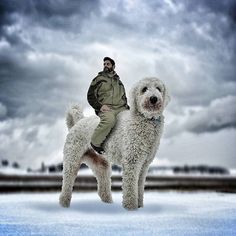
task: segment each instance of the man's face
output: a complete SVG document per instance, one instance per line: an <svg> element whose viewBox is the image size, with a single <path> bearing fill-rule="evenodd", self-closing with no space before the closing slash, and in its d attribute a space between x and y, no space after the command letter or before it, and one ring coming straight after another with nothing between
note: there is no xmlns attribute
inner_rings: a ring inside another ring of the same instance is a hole
<svg viewBox="0 0 236 236"><path fill-rule="evenodd" d="M114 66L112 66L111 62L109 60L105 60L103 66L104 64L104 69L102 69L106 72L112 72L114 70Z"/></svg>

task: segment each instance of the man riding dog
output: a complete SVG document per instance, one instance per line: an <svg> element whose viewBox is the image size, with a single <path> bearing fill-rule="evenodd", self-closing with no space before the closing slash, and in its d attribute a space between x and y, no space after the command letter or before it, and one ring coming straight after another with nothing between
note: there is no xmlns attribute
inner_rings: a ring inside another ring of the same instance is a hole
<svg viewBox="0 0 236 236"><path fill-rule="evenodd" d="M124 86L116 72L114 71L115 67L115 61L109 57L106 57L103 59L104 63L104 67L103 71L99 72L97 76L93 79L88 90L87 97L89 104L95 109L95 113L100 117L100 122L94 131L91 140L91 146L95 152L99 154L102 154L106 151L103 149L103 145L107 137L116 123L116 118L119 113L129 108L127 103L127 99Z"/></svg>

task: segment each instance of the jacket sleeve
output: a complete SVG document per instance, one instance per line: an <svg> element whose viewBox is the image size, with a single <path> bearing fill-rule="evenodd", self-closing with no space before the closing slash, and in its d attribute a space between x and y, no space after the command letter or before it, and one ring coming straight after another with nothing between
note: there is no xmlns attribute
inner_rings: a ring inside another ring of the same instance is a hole
<svg viewBox="0 0 236 236"><path fill-rule="evenodd" d="M97 76L91 83L87 93L87 98L88 102L94 109L99 111L101 109L102 105L102 104L98 102L97 96L96 92L97 93L98 86L99 82L97 80Z"/></svg>
<svg viewBox="0 0 236 236"><path fill-rule="evenodd" d="M122 98L125 102L125 105L126 109L130 109L130 107L127 102L127 98L125 94L124 94Z"/></svg>
<svg viewBox="0 0 236 236"><path fill-rule="evenodd" d="M120 79L119 81L120 84L123 88L124 93L122 97L122 98L125 102L125 106L127 109L131 109L130 108L127 102L127 96L126 98L125 88L122 82L121 81Z"/></svg>

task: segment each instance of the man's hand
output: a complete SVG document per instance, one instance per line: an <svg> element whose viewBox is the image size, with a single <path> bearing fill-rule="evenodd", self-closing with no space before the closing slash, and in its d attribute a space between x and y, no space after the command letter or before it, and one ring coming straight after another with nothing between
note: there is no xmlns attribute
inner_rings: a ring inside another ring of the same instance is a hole
<svg viewBox="0 0 236 236"><path fill-rule="evenodd" d="M102 112L106 112L111 110L109 106L105 105L103 105L100 110Z"/></svg>

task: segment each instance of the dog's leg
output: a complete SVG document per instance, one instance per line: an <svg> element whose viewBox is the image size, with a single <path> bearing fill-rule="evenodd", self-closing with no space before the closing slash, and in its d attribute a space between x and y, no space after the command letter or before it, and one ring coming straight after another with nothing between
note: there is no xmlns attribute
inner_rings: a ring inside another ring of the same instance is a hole
<svg viewBox="0 0 236 236"><path fill-rule="evenodd" d="M100 155L95 154L93 151L89 150L85 154L83 161L93 172L97 180L98 192L98 194L103 202L109 203L113 202L112 198L111 189L111 165Z"/></svg>
<svg viewBox="0 0 236 236"><path fill-rule="evenodd" d="M80 166L80 163L78 158L69 158L74 156L72 154L71 152L69 157L68 155L68 159L66 158L64 158L63 169L63 173L62 190L59 199L60 205L64 207L69 207L70 205L72 194L73 187L75 179L77 176L78 171Z"/></svg>
<svg viewBox="0 0 236 236"><path fill-rule="evenodd" d="M104 166L96 168L95 172L96 180L97 178L98 188L98 195L100 196L101 200L108 203L112 203L113 202L112 198L111 189L111 166L107 164L107 165L105 168Z"/></svg>
<svg viewBox="0 0 236 236"><path fill-rule="evenodd" d="M123 177L122 181L123 197L123 207L130 210L137 209L138 207L138 183L140 168L135 164L134 164L127 163L123 164Z"/></svg>
<svg viewBox="0 0 236 236"><path fill-rule="evenodd" d="M140 172L138 183L138 208L143 207L143 200L145 184L146 177L148 172L149 166L151 162L151 161L144 163Z"/></svg>

